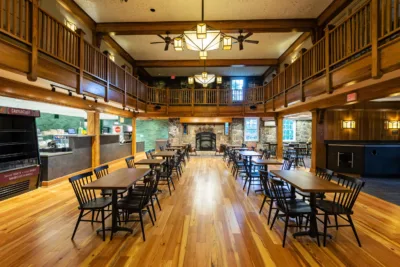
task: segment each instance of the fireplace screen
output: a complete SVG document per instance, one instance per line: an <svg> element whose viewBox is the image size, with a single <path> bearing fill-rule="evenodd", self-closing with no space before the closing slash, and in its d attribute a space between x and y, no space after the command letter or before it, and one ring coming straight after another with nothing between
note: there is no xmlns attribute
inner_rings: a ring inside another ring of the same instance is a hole
<svg viewBox="0 0 400 267"><path fill-rule="evenodd" d="M196 136L196 149L200 151L212 151L216 149L216 136L214 133L210 132L204 132L200 133L197 133Z"/></svg>
<svg viewBox="0 0 400 267"><path fill-rule="evenodd" d="M338 167L347 168L353 168L353 163L354 153L348 152L338 152L338 160L337 165Z"/></svg>

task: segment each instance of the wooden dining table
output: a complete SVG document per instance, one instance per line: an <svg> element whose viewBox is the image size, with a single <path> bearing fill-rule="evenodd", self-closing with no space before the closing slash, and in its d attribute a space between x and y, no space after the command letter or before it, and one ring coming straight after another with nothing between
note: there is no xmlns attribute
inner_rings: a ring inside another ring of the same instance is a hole
<svg viewBox="0 0 400 267"><path fill-rule="evenodd" d="M282 165L283 163L282 161L275 159L264 159L254 158L256 159L252 159L252 162L257 165L263 165L265 171L268 171L268 165Z"/></svg>
<svg viewBox="0 0 400 267"><path fill-rule="evenodd" d="M119 231L126 231L131 233L134 231L130 228L122 227L117 225L118 209L117 210L118 194L117 190L122 190L131 189L133 184L151 172L151 169L139 168L122 168L108 174L99 179L87 184L82 186L83 189L106 190L112 190L112 223L111 227L108 227L104 230L111 231L111 239L112 241L113 234ZM97 232L101 231L100 228Z"/></svg>
<svg viewBox="0 0 400 267"><path fill-rule="evenodd" d="M337 193L350 192L349 189L329 181L320 178L314 174L310 172L303 171L279 170L272 170L271 173L280 178L286 182L291 185L292 196L295 197L295 190L297 189L301 191L310 193L310 205L313 211L310 217L310 230L306 231L298 232L293 234L294 237L299 236L309 235L311 237L316 238L318 234L323 236L324 233L318 232L316 215L317 215L316 199L316 194L321 192L326 193Z"/></svg>
<svg viewBox="0 0 400 267"><path fill-rule="evenodd" d="M160 151L153 155L153 157L162 157L162 158L167 160L167 164L169 164L169 162L170 158L174 157L177 153L176 151Z"/></svg>
<svg viewBox="0 0 400 267"><path fill-rule="evenodd" d="M146 165L150 166L151 169L154 169L155 166L160 166L166 162L166 160L164 159L143 159L135 163L135 165Z"/></svg>

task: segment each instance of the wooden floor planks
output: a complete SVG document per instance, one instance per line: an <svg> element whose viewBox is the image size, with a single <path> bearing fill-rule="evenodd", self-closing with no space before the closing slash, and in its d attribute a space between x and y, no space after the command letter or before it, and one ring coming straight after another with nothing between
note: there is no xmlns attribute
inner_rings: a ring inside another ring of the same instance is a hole
<svg viewBox="0 0 400 267"><path fill-rule="evenodd" d="M157 209L157 222L153 227L146 216L146 242L142 241L139 224L128 224L135 229L133 235L118 232L111 242L108 235L105 243L95 232L100 224L81 223L74 241L69 240L78 215L77 202L69 183L66 181L49 188L42 188L0 203L0 266L177 266L313 266L317 265L330 266L397 266L400 261L400 207L364 193L360 195L355 207L354 219L363 247L359 249L350 228L332 229L328 230L333 236L333 240L329 240L326 248L318 247L315 240L302 236L296 240L289 233L286 248L281 247L283 224L280 220L271 231L267 226L267 207L260 216L258 212L263 196L255 194L253 189L248 197L242 189L243 182L240 178L236 181L220 157L192 157L179 181L175 178L176 189L170 197L166 189L161 196L162 212ZM123 163L114 165L113 169L124 167ZM292 233L297 229L288 230Z"/></svg>

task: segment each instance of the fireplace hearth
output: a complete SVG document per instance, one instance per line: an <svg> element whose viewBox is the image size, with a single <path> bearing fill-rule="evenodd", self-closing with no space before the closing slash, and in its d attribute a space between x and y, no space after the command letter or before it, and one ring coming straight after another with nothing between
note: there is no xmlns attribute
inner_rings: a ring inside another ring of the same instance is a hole
<svg viewBox="0 0 400 267"><path fill-rule="evenodd" d="M216 148L216 134L215 134L211 132L201 132L196 134L196 149L199 151L214 151Z"/></svg>

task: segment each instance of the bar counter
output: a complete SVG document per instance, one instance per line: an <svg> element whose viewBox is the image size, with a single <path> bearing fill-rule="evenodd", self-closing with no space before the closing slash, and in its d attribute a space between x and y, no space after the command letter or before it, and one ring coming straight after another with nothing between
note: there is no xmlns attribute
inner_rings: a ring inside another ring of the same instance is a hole
<svg viewBox="0 0 400 267"><path fill-rule="evenodd" d="M132 144L130 143L120 143L119 140L119 135L111 134L104 134L100 136L100 164L102 164L115 160L132 155Z"/></svg>

